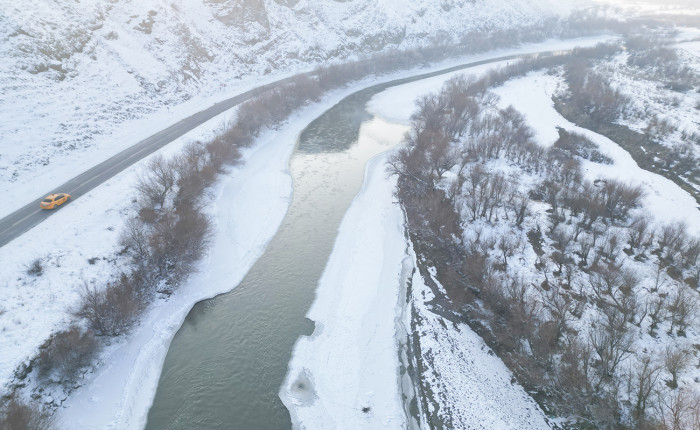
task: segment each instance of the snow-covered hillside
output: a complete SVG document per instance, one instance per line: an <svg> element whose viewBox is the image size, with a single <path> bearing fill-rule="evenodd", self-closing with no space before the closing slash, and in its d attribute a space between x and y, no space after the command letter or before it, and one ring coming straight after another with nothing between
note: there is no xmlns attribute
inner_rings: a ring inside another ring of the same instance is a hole
<svg viewBox="0 0 700 430"><path fill-rule="evenodd" d="M1 0L0 5L0 141L0 189L14 204L2 210L0 217L83 170L174 122L189 111L175 107L192 98L219 99L263 80L312 68L315 64L393 48L403 49L443 41L458 41L468 32L497 30L540 23L549 18L566 14L586 0L497 0L447 0L443 1L369 0L336 1L282 0L121 1L89 0L78 2L57 2L50 0L31 0L20 2ZM36 189L30 196L25 190Z"/></svg>

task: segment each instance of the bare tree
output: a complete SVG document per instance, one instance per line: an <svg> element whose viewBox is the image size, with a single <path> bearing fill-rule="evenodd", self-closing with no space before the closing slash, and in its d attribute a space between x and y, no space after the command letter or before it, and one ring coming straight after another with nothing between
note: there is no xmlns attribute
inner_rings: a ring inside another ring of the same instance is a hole
<svg viewBox="0 0 700 430"><path fill-rule="evenodd" d="M698 260L700 257L700 237L694 237L688 240L683 254L684 264L683 262L684 267L689 268L698 266Z"/></svg>
<svg viewBox="0 0 700 430"><path fill-rule="evenodd" d="M678 388L678 374L690 364L691 356L688 351L668 344L665 351L664 360L665 368L671 375L672 379L668 382L668 386L673 389Z"/></svg>
<svg viewBox="0 0 700 430"><path fill-rule="evenodd" d="M628 231L628 243L632 249L638 249L649 239L652 227L651 224L651 218L647 215L637 215L631 222Z"/></svg>
<svg viewBox="0 0 700 430"><path fill-rule="evenodd" d="M700 429L700 422L698 422L698 410L700 410L700 397L686 389L681 389L676 391L669 396L661 393L657 395L656 409L661 421L664 430L696 430Z"/></svg>
<svg viewBox="0 0 700 430"><path fill-rule="evenodd" d="M668 333L671 334L676 328L676 335L685 336L685 331L689 325L693 324L695 320L698 306L697 298L693 295L688 294L685 287L679 285L668 304L668 309L671 319L671 325Z"/></svg>
<svg viewBox="0 0 700 430"><path fill-rule="evenodd" d="M607 312L606 318L599 319L593 326L589 334L591 345L598 356L598 364L597 368L599 377L596 385L598 389L611 380L614 376L618 365L624 359L632 353L633 337L624 319L614 310Z"/></svg>
<svg viewBox="0 0 700 430"><path fill-rule="evenodd" d="M83 281L83 287L81 293L80 303L74 314L80 318L84 318L89 322L90 326L98 335L117 336L126 332L135 321L140 305L132 286L126 278L120 281L107 284L104 288L100 289Z"/></svg>
<svg viewBox="0 0 700 430"><path fill-rule="evenodd" d="M649 330L651 336L656 337L655 331L658 327L658 324L664 320L666 315L665 296L658 295L646 302L647 312L651 319L651 322Z"/></svg>
<svg viewBox="0 0 700 430"><path fill-rule="evenodd" d="M40 405L38 401L28 403L20 399L14 395L0 402L0 427L4 430L49 430L53 428L53 420L48 411Z"/></svg>
<svg viewBox="0 0 700 430"><path fill-rule="evenodd" d="M152 251L150 244L149 233L148 229L142 220L137 217L132 217L127 219L120 236L120 244L126 248L136 263L141 266L146 266L151 259Z"/></svg>
<svg viewBox="0 0 700 430"><path fill-rule="evenodd" d="M164 206L166 197L176 183L176 176L174 166L172 162L166 160L161 154L157 154L150 159L144 171L139 176L136 184L136 188L142 198L152 204Z"/></svg>
<svg viewBox="0 0 700 430"><path fill-rule="evenodd" d="M570 320L572 319L571 313L572 299L570 295L564 293L556 288L552 288L550 291L543 295L543 303L550 313L553 321L555 321L557 329L557 339L566 329Z"/></svg>
<svg viewBox="0 0 700 430"><path fill-rule="evenodd" d="M645 421L646 412L649 400L656 387L658 378L663 367L654 360L652 356L648 355L640 356L636 357L636 363L630 366L630 371L628 375L628 387L630 398L634 400L633 414L637 423Z"/></svg>
<svg viewBox="0 0 700 430"><path fill-rule="evenodd" d="M515 250L521 245L521 241L520 237L514 237L509 234L502 234L498 240L497 247L501 254L503 258L503 263L507 268L507 259L512 256Z"/></svg>
<svg viewBox="0 0 700 430"><path fill-rule="evenodd" d="M99 346L95 339L94 334L91 330L84 330L74 325L55 333L40 346L40 351L35 364L38 370L38 377L42 380L50 380L68 385L72 385L79 371L89 365Z"/></svg>
<svg viewBox="0 0 700 430"><path fill-rule="evenodd" d="M659 249L661 252L661 258L667 263L672 263L682 252L684 244L688 241L687 228L684 223L677 222L664 225L660 230L658 240Z"/></svg>

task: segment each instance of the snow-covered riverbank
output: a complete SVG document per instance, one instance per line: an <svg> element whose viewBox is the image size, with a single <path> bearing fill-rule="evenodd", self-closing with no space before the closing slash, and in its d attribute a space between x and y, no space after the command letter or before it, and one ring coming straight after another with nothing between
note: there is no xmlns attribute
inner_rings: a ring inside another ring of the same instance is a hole
<svg viewBox="0 0 700 430"><path fill-rule="evenodd" d="M406 245L403 235L403 215L400 207L391 201L396 180L386 178L385 171L386 154L374 157L368 164L363 187L343 219L334 248L318 287L316 300L307 315L316 325L313 335L298 340L280 396L289 410L297 427L322 429L351 428L404 428L405 424L400 390L397 384L399 372L398 347L395 335L395 320L397 316L401 274Z"/></svg>

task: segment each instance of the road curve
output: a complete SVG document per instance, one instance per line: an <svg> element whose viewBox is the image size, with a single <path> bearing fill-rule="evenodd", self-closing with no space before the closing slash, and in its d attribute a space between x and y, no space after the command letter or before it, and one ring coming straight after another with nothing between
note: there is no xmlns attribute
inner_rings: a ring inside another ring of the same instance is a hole
<svg viewBox="0 0 700 430"><path fill-rule="evenodd" d="M74 200L111 178L123 170L219 114L261 93L287 83L296 78L293 76L260 86L215 104L207 109L194 114L147 138L104 161L52 190L48 190L37 199L0 220L0 248L52 215L53 211L46 211L39 208L39 203L46 195L56 192L64 192L70 194ZM394 80L383 84L386 88L459 70L489 63L531 57L537 55L553 55L559 52L545 51L540 53L510 55L467 63L437 71Z"/></svg>

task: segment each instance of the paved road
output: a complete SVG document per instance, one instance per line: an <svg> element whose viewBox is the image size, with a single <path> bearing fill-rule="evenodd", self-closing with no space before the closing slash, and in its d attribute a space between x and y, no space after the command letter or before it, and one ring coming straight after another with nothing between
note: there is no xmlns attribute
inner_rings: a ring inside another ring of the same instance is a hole
<svg viewBox="0 0 700 430"><path fill-rule="evenodd" d="M49 190L35 200L0 220L0 248L21 235L53 214L53 211L44 211L39 208L39 203L45 196L54 192L65 192L71 195L74 200L114 176L128 167L221 113L267 90L287 82L293 78L286 78L256 88L215 104L207 109L188 117L132 146L59 186L55 187L53 191Z"/></svg>
<svg viewBox="0 0 700 430"><path fill-rule="evenodd" d="M215 104L209 108L186 118L121 152L52 190L48 190L34 201L21 208L0 220L0 248L52 215L53 211L44 211L39 208L39 203L45 196L54 192L65 192L71 195L73 201L133 164L219 114L259 94L277 86L282 85L293 79L291 76L256 88ZM523 55L512 55L459 65L446 69L388 82L387 87L403 84L402 83L434 76L484 64L519 58L529 57L535 54L525 54ZM548 55L554 52L542 52L537 55Z"/></svg>

